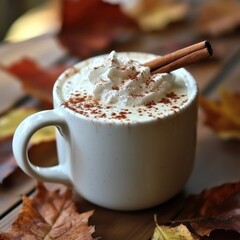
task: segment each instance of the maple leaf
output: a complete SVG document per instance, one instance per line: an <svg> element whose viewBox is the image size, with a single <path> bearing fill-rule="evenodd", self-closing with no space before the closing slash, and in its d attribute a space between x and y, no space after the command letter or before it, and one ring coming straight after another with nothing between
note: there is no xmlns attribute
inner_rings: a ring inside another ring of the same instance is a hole
<svg viewBox="0 0 240 240"><path fill-rule="evenodd" d="M93 239L91 235L94 231L94 226L88 226L88 219L93 213L93 211L89 211L81 214L77 212L76 205L71 201L72 193L69 188L61 195L59 190L51 191L47 190L42 183L38 183L37 192L36 196L32 199L23 196L23 205L20 213L17 219L13 224L10 232L6 233L0 233L0 240L29 239L56 239L60 240L65 239L80 239L89 240Z"/></svg>
<svg viewBox="0 0 240 240"><path fill-rule="evenodd" d="M23 58L16 62L15 62L8 66L1 66L4 70L16 76L22 84L24 91L28 94L36 97L41 100L52 103L52 89L55 82L58 77L67 67L66 65L57 66L50 68L44 68L38 65L33 59L27 58Z"/></svg>
<svg viewBox="0 0 240 240"><path fill-rule="evenodd" d="M202 236L207 235L208 237L213 230L229 230L234 231L240 234L240 200L240 182L235 183L231 183L205 190L199 194L190 196L187 200L185 206L180 214L177 219L181 221L183 219L185 223L189 223L195 231L197 233Z"/></svg>
<svg viewBox="0 0 240 240"><path fill-rule="evenodd" d="M240 139L240 93L228 90L222 88L220 91L220 98L215 100L209 100L202 96L199 98L199 102L206 116L205 123L208 126L220 137L226 139L234 138L236 139Z"/></svg>
<svg viewBox="0 0 240 240"><path fill-rule="evenodd" d="M138 29L138 27L134 20L133 20L122 12L118 5L112 5L100 0L74 0L76 1L68 0L63 0L61 13L62 23L61 30L58 36L61 43L68 49L70 53L81 58L85 58L102 51L108 49L112 42L113 42L119 38L124 38L133 32Z"/></svg>
<svg viewBox="0 0 240 240"><path fill-rule="evenodd" d="M239 16L240 8L240 4L238 0L227 0L229 1L221 0L217 0L213 1L202 4L199 10L199 16L197 20L197 22L198 28L200 32L207 35L218 36L232 31L237 28L240 24L240 14Z"/></svg>

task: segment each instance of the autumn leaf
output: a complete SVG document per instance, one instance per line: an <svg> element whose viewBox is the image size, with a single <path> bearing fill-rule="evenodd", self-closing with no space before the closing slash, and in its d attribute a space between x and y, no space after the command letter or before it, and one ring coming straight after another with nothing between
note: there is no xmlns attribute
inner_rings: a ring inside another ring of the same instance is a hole
<svg viewBox="0 0 240 240"><path fill-rule="evenodd" d="M211 128L218 136L224 139L232 139L230 138L240 139L240 93L225 89L222 88L220 91L220 98L211 100L206 98L202 96L199 98L199 102L205 114L205 124Z"/></svg>
<svg viewBox="0 0 240 240"><path fill-rule="evenodd" d="M168 226L164 225L160 226L158 225L156 220L155 218L156 227L154 231L154 233L151 239L154 240L196 240L201 239L192 234L185 225L181 224L180 224L176 226Z"/></svg>
<svg viewBox="0 0 240 240"><path fill-rule="evenodd" d="M18 167L14 157L13 158L12 149L12 139L10 138L6 138L4 139L0 139L0 178L0 183L3 183L3 180L6 178L18 168L16 167Z"/></svg>
<svg viewBox="0 0 240 240"><path fill-rule="evenodd" d="M12 152L12 138L16 128L21 121L28 116L38 111L38 109L34 108L21 107L21 108L12 109L0 117L0 177L0 183L1 183L16 170L18 166ZM55 131L54 127L45 127L34 134L30 141L28 152L29 155L35 155L35 156L39 155L43 156L45 154L40 151L47 148L49 155L54 146L55 140ZM39 157L34 157L34 162L37 158ZM39 164L43 164L42 162Z"/></svg>
<svg viewBox="0 0 240 240"><path fill-rule="evenodd" d="M58 77L68 66L64 65L48 68L44 68L38 65L39 64L32 59L28 58L23 58L16 62L15 62L8 66L1 66L4 70L16 76L22 84L24 91L28 94L38 98L38 99L52 103L52 89L55 82Z"/></svg>
<svg viewBox="0 0 240 240"><path fill-rule="evenodd" d="M35 108L19 107L20 108L13 109L7 112L6 113L6 114L1 116L0 119L0 139L4 139L7 138L12 137L18 125L26 118L31 115L35 113L40 110ZM40 143L44 141L51 141L55 139L55 128L50 126L51 127L46 127L41 129L34 134L30 142L32 145Z"/></svg>
<svg viewBox="0 0 240 240"><path fill-rule="evenodd" d="M20 108L13 109L5 113L4 115L0 116L0 139L9 138L7 137L12 137L14 133L16 128L24 119L30 115L37 112L37 109L33 108L29 108L24 107Z"/></svg>
<svg viewBox="0 0 240 240"><path fill-rule="evenodd" d="M238 0L227 0L229 1L221 0L216 0L214 1L210 1L203 4L201 4L201 6L199 10L199 15L197 21L197 25L200 32L205 35L218 36L232 31L237 28L240 24L240 14L239 16L240 8L240 4Z"/></svg>
<svg viewBox="0 0 240 240"><path fill-rule="evenodd" d="M57 164L56 142L52 138L52 140L48 139L47 141L42 141L35 143L31 143L29 147L28 148L28 155L32 163L38 166L47 167L52 166ZM12 139L11 137L3 139L0 139L0 184L3 184L5 179L15 172L15 171L18 167L17 163L13 155L12 150Z"/></svg>
<svg viewBox="0 0 240 240"><path fill-rule="evenodd" d="M65 239L79 239L89 240L93 239L91 235L94 231L94 226L89 226L88 223L89 218L93 213L93 211L89 211L84 213L78 213L77 206L71 201L72 193L70 189L67 189L62 195L59 190L51 191L47 190L42 183L39 183L37 189L37 193L35 197L31 199L27 197L23 197L23 203L22 208L17 219L13 224L10 232L6 233L0 233L0 240L29 239L56 239L60 240Z"/></svg>
<svg viewBox="0 0 240 240"><path fill-rule="evenodd" d="M196 233L202 236L207 235L208 237L213 230L230 230L239 233L240 238L240 182L236 183L231 183L205 190L199 194L190 196L187 200L185 206L180 214L177 218L178 222L189 223Z"/></svg>
<svg viewBox="0 0 240 240"><path fill-rule="evenodd" d="M177 239L186 239L184 240L197 239L211 240L220 239L240 239L240 182L235 183L229 183L225 184L205 190L198 194L189 196L186 200L180 212L176 218L171 221L160 226L156 222L156 227L153 235L152 240Z"/></svg>
<svg viewBox="0 0 240 240"><path fill-rule="evenodd" d="M86 1L78 0L73 1L71 0L63 0L62 3L61 17L62 23L61 30L58 36L61 43L68 49L70 53L81 58L86 58L94 54L102 52L108 49L112 43L118 39L122 39L131 34L138 29L138 27L134 20L133 20L122 12L118 5L112 5L102 1L103 0L84 0Z"/></svg>
<svg viewBox="0 0 240 240"><path fill-rule="evenodd" d="M12 138L16 128L21 121L30 115L38 111L38 109L34 108L21 107L14 109L10 110L0 117L0 183L15 171L18 167L15 159L12 152ZM35 155L34 159L38 159L37 155L38 155L43 157L44 153L43 150L48 152L49 155L48 158L41 158L42 160L40 164L42 164L43 159L48 159L48 163L50 154L54 149L55 137L55 128L51 126L47 127L41 129L34 134L31 139L28 150L28 154L30 155L34 154Z"/></svg>

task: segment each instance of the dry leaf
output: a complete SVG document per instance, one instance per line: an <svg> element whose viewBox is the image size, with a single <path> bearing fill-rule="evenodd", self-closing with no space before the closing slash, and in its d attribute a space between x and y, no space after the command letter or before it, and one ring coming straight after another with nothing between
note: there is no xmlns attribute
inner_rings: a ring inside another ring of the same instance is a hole
<svg viewBox="0 0 240 240"><path fill-rule="evenodd" d="M62 195L59 190L53 191L49 191L39 182L37 195L32 199L23 196L23 205L20 213L17 219L13 224L10 233L0 233L0 240L29 239L59 239L57 240L66 239L79 239L89 240L93 239L91 236L94 231L94 227L88 225L88 219L93 213L93 211L89 211L84 213L78 213L76 206L71 200L72 194L71 190L67 189Z"/></svg>
<svg viewBox="0 0 240 240"><path fill-rule="evenodd" d="M196 236L193 236L193 235L188 229L185 225L181 224L173 227L171 226L164 226L166 225L159 226L155 219L156 225L156 229L155 227L154 233L151 239L154 240L196 240L200 239Z"/></svg>
<svg viewBox="0 0 240 240"><path fill-rule="evenodd" d="M220 92L220 99L214 100L209 100L202 96L200 97L199 101L200 105L205 113L206 118L205 120L205 124L214 130L218 136L222 138L227 139L233 138L240 139L240 92L235 92L228 90L222 88Z"/></svg>
<svg viewBox="0 0 240 240"><path fill-rule="evenodd" d="M13 63L9 66L5 67L1 66L4 70L16 76L21 82L23 86L24 91L28 94L36 97L42 100L47 102L52 103L52 89L55 82L58 77L68 66L64 65L58 66L46 69L40 66L33 60L29 58L22 58L17 62Z"/></svg>
<svg viewBox="0 0 240 240"><path fill-rule="evenodd" d="M109 4L100 0L84 0L86 1L78 0L73 1L71 0L62 0L62 9L61 13L62 19L62 24L61 31L59 34L59 38L61 42L70 52L72 54L81 58L85 58L108 49L115 40L125 38L138 28L137 24L129 17L122 12L119 6Z"/></svg>
<svg viewBox="0 0 240 240"><path fill-rule="evenodd" d="M216 1L211 1L203 4L201 5L199 13L199 17L197 21L197 24L200 32L204 34L214 36L218 36L232 31L237 28L240 24L240 2L237 0L214 0Z"/></svg>
<svg viewBox="0 0 240 240"><path fill-rule="evenodd" d="M187 16L189 8L188 4L183 2L179 2L172 0L143 0L137 1L134 5L125 9L125 12L135 19L143 30L146 31L158 30L166 28L170 23L175 22L182 20Z"/></svg>
<svg viewBox="0 0 240 240"><path fill-rule="evenodd" d="M190 196L186 202L185 207L181 213L177 218L179 222L190 223L195 232L202 236L206 235L209 236L213 230L217 230L234 231L240 235L240 182L237 183L227 184L209 189L208 189L197 195Z"/></svg>
<svg viewBox="0 0 240 240"><path fill-rule="evenodd" d="M199 194L189 196L186 201L180 213L177 217L166 225L156 226L152 240L176 239L195 239L214 240L231 239L235 240L240 239L240 182L235 183L231 183L205 190Z"/></svg>

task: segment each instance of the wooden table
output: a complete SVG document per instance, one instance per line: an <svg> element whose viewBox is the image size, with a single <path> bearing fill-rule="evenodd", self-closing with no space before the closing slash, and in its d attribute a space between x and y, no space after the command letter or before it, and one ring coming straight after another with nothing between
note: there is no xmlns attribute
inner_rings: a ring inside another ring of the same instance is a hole
<svg viewBox="0 0 240 240"><path fill-rule="evenodd" d="M219 139L209 128L204 125L204 117L200 110L199 113L197 144L195 165L191 176L183 191L173 199L157 207L143 211L129 212L112 211L98 207L78 197L78 204L80 211L95 209L95 213L89 222L97 227L94 236L100 236L104 239L150 239L155 225L154 220L154 214L158 214L158 219L164 221L168 220L174 217L186 196L192 193L198 193L204 189L222 184L228 182L235 182L240 180L240 142L232 140L226 141ZM200 92L209 97L216 97L219 86L224 86L234 89L240 90L240 66L239 33L219 39L212 40L213 44L220 48L223 52L222 58L217 60L212 60L192 66L187 68L195 77L198 81ZM32 195L35 189L35 181L27 176L19 169L15 173L8 177L0 187L0 231L6 231L10 229L11 223L15 220L21 205L21 194ZM166 52L171 44L168 39L174 39L178 33L178 41L172 41L173 47L176 42L183 43L187 38L184 34L184 30L177 25L173 25L168 31L163 34L155 33L142 34L135 37L124 43L118 43L112 47L118 51L134 51L153 52L158 54L162 54ZM41 50L33 57L45 65L54 63L60 59L64 59L65 52L56 48L56 54L51 54L50 60L48 53L49 42L53 43L52 36L35 39L29 42L20 44L20 46L31 46L34 50L36 46L41 46ZM3 45L0 49L0 53L6 56L11 52L10 59L5 60L10 62L22 54L17 55L13 53L13 49L23 52L23 47L19 48L17 45L7 46L8 50L3 50L7 47ZM55 158L54 154L46 158ZM193 34L187 32L193 39ZM56 185L47 185L52 188Z"/></svg>

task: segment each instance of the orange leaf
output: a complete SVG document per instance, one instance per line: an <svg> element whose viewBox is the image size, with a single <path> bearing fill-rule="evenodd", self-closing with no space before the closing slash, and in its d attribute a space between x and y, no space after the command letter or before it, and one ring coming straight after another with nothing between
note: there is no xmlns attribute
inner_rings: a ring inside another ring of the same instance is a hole
<svg viewBox="0 0 240 240"><path fill-rule="evenodd" d="M12 151L12 139L9 137L10 138L0 139L0 183L3 183L3 180L6 178L18 168L16 167L18 167L14 157L13 158Z"/></svg>
<svg viewBox="0 0 240 240"><path fill-rule="evenodd" d="M226 139L229 138L233 138L240 139L240 93L224 89L221 89L220 94L220 99L214 100L209 100L202 96L200 97L199 102L204 112L206 117L205 122L208 126L216 132L218 136Z"/></svg>
<svg viewBox="0 0 240 240"><path fill-rule="evenodd" d="M93 211L89 211L84 213L78 213L75 204L71 201L72 193L68 188L63 194L60 194L59 190L53 191L48 191L41 182L38 185L38 191L35 197L31 199L23 196L23 205L20 213L16 221L13 223L11 231L8 233L0 233L0 240L15 239L64 239L79 239L89 240L93 239L91 236L94 231L94 226L88 226L88 219L93 213Z"/></svg>
<svg viewBox="0 0 240 240"><path fill-rule="evenodd" d="M3 69L16 76L21 82L26 93L36 97L42 100L52 103L52 89L55 82L57 78L67 67L68 66L63 65L51 68L45 69L38 65L33 59L27 58L23 58L7 67L2 67Z"/></svg>

